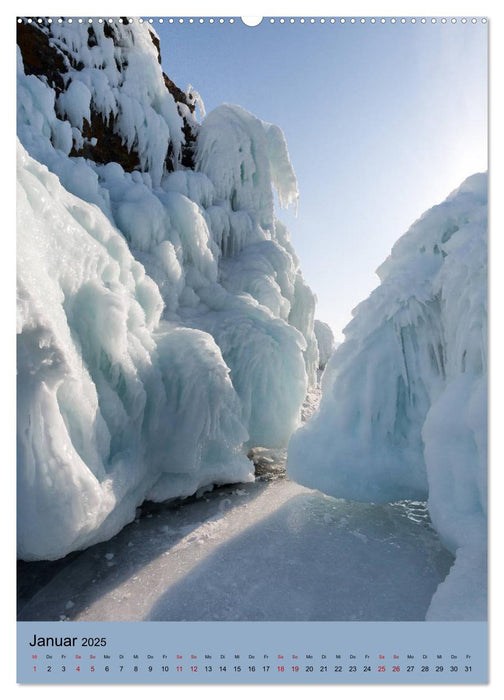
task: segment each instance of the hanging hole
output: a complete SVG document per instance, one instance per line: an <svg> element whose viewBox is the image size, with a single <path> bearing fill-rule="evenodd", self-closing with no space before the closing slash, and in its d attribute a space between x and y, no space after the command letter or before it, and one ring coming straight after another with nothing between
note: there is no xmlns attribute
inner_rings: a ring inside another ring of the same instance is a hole
<svg viewBox="0 0 504 700"><path fill-rule="evenodd" d="M250 27L254 27L259 25L262 21L263 17L241 17L242 22L246 25Z"/></svg>

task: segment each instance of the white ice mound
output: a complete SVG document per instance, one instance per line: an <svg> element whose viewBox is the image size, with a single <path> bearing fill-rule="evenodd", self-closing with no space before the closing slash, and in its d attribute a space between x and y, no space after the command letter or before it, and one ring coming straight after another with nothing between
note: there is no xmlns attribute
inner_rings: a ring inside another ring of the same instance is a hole
<svg viewBox="0 0 504 700"><path fill-rule="evenodd" d="M427 211L395 245L390 256L378 270L382 284L354 311L354 318L345 330L346 340L337 349L329 363L320 411L306 426L293 435L289 445L288 474L297 481L339 497L363 501L385 502L408 498L427 498L432 521L446 545L457 555L454 570L434 598L429 615L431 619L485 619L486 442L487 312L486 302L487 236L487 179L485 174L472 175L441 204ZM457 574L458 567L464 567L464 577Z"/></svg>
<svg viewBox="0 0 504 700"><path fill-rule="evenodd" d="M134 517L136 507L147 497L157 500L194 493L202 485L250 479L250 463L239 449L248 436L239 416L241 408L220 351L211 337L200 330L177 328L159 321L163 305L158 289L131 254L124 239L98 208L66 192L55 175L29 157L20 145L18 155L18 515L19 555L24 558L59 558L74 549L110 537Z"/></svg>

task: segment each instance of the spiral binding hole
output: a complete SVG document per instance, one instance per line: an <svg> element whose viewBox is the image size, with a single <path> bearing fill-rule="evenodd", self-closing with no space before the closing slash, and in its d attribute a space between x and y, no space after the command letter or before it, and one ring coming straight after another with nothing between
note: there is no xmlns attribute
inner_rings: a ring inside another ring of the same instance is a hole
<svg viewBox="0 0 504 700"><path fill-rule="evenodd" d="M489 18L445 17L413 17L367 18L363 17L359 18L353 17L330 18L322 17L318 18L292 17L288 18L280 17L270 17L267 21L271 24L289 25L300 24L353 24L400 24L405 25L409 23L414 24L420 23L424 25L428 23L434 25L440 23L444 25L459 23L465 25L470 24L474 25L478 23L487 24ZM204 24L219 25L236 24L236 18L213 17L205 18L151 18L134 18L130 17L124 20L124 24L145 23L153 24L157 22L161 25L165 23L172 24ZM25 21L30 24L36 23L40 25L45 22L50 24L56 21L59 24L93 24L93 22L113 24L118 18L87 18L83 17L75 18L70 17L46 18L39 17L35 18L31 17L25 18L17 17L17 24ZM258 26L264 18L250 17L240 17L241 21L248 26L253 27Z"/></svg>

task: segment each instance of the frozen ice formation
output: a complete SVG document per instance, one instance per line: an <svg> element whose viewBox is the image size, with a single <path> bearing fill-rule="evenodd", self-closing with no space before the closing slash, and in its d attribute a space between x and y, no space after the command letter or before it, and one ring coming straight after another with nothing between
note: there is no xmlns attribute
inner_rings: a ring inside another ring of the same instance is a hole
<svg viewBox="0 0 504 700"><path fill-rule="evenodd" d="M314 330L317 342L319 353L319 369L324 370L335 348L335 339L332 330L328 324L316 319L314 323Z"/></svg>
<svg viewBox="0 0 504 700"><path fill-rule="evenodd" d="M23 559L53 559L111 537L134 518L138 504L189 496L219 484L252 480L253 465L245 456L250 447L283 448L299 425L302 401L325 363L321 409L289 442L288 471L293 480L340 498L386 503L402 499L427 499L431 518L444 543L456 556L453 568L432 599L427 619L484 619L486 614L486 175L473 175L441 204L426 212L396 244L378 272L382 283L357 309L346 331L346 341L335 350L330 328L315 319L315 297L304 281L287 229L276 217L274 191L280 207L297 206L298 185L281 130L234 105L222 105L199 122L195 112L205 113L197 91L178 89L161 68L158 38L149 25L125 21L77 23L18 23L18 552Z"/></svg>
<svg viewBox="0 0 504 700"><path fill-rule="evenodd" d="M309 384L315 382L319 348L313 331L315 298L304 281L286 229L275 217L273 187L281 206L297 205L298 189L282 132L238 107L224 104L198 123L195 116L198 93L180 91L161 70L158 38L147 24L116 21L87 25L65 23L18 24L18 464L19 556L25 559L59 558L71 551L110 537L134 518L135 509L144 499L161 500L190 495L216 484L251 480L253 467L245 456L248 446L282 447L299 423L300 408Z"/></svg>
<svg viewBox="0 0 504 700"><path fill-rule="evenodd" d="M487 270L487 179L485 174L472 175L442 203L426 212L394 246L390 256L377 271L382 283L354 310L354 317L345 330L346 340L336 350L325 373L320 411L290 439L288 454L288 473L294 480L332 495L362 501L389 502L401 499L427 499L432 521L445 545L456 555L455 567L435 595L427 619L486 619L486 512Z"/></svg>

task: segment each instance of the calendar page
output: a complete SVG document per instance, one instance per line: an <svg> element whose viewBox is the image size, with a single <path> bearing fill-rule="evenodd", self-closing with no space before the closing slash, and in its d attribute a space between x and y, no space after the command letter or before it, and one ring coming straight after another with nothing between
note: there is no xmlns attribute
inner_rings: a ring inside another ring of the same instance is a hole
<svg viewBox="0 0 504 700"><path fill-rule="evenodd" d="M26 684L487 684L487 195L488 17L477 16L376 16L17 16L17 681Z"/></svg>

